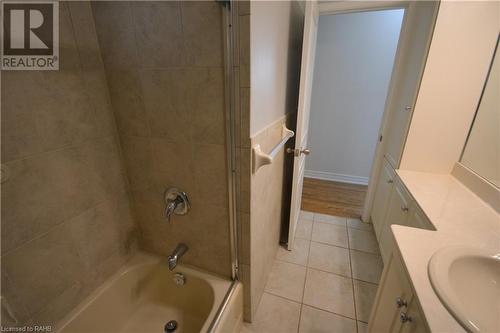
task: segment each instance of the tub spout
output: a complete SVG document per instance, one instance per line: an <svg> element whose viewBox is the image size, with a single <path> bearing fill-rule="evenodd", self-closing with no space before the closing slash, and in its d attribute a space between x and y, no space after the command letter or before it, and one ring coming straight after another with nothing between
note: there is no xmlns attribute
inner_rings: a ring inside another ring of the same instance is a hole
<svg viewBox="0 0 500 333"><path fill-rule="evenodd" d="M168 262L169 270L171 270L171 271L176 267L179 260L188 250L188 246L183 243L179 243L174 250L171 255L168 256Z"/></svg>

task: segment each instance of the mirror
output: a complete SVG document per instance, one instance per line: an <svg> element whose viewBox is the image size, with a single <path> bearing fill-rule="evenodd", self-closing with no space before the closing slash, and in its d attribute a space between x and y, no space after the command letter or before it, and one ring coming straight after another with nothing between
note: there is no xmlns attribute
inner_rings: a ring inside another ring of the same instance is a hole
<svg viewBox="0 0 500 333"><path fill-rule="evenodd" d="M497 187L500 187L500 106L499 102L500 84L500 64L497 39L497 45L478 107L461 158L461 163Z"/></svg>

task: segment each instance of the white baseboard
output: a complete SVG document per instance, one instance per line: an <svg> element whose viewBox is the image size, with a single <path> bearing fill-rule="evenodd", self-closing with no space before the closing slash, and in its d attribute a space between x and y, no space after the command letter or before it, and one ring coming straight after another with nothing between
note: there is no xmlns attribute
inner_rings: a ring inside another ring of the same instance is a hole
<svg viewBox="0 0 500 333"><path fill-rule="evenodd" d="M363 185L368 185L369 179L368 177L364 177L351 175L340 174L328 172L315 171L309 170L305 170L304 175L305 177L324 180L340 182L347 183Z"/></svg>

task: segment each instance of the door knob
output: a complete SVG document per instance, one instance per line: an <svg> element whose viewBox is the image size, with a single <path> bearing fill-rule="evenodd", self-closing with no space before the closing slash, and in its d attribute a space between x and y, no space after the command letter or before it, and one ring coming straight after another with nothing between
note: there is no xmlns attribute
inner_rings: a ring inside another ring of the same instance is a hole
<svg viewBox="0 0 500 333"><path fill-rule="evenodd" d="M287 148L286 152L290 154L293 153L295 157L297 157L301 155L301 154L308 155L310 154L310 150L306 148L307 149L297 149Z"/></svg>

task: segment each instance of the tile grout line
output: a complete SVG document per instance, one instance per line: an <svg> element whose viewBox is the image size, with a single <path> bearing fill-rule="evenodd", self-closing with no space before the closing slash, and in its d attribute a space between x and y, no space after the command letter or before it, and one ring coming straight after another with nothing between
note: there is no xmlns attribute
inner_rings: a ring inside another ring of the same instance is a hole
<svg viewBox="0 0 500 333"><path fill-rule="evenodd" d="M296 300L292 300L283 296L279 295L273 293L268 291L264 291L264 293L266 293L270 295L281 299L284 300L298 304L302 306L307 306L320 311L326 312L330 314L333 314L337 316L355 321L357 321L356 319L339 313L333 312L331 310L327 310L310 304L297 302ZM366 322L361 321L364 323Z"/></svg>
<svg viewBox="0 0 500 333"><path fill-rule="evenodd" d="M349 231L348 229L350 228L347 228L347 234L348 232L347 238L349 249L349 261L351 272L351 281L353 300L354 309L355 319L356 332L359 333L358 328L358 322L357 324L358 318L356 304L356 296L355 292L352 266L352 261L350 247Z"/></svg>
<svg viewBox="0 0 500 333"><path fill-rule="evenodd" d="M280 259L275 258L275 261L278 261L282 263L290 264L303 267L307 269L317 270L318 271L325 273L330 274L341 277L351 279L365 283L378 286L380 284L364 280L350 276L343 275L335 272L328 271L314 267L301 265L296 263L290 262ZM351 273L352 275L351 259L349 256Z"/></svg>
<svg viewBox="0 0 500 333"><path fill-rule="evenodd" d="M304 305L303 301L304 301L305 290L308 273L308 268L310 252L311 245L312 241L310 241L307 255L306 266L306 272L304 280L302 293L300 310L299 313L299 319L297 329L297 333L299 333L301 321L303 305Z"/></svg>

